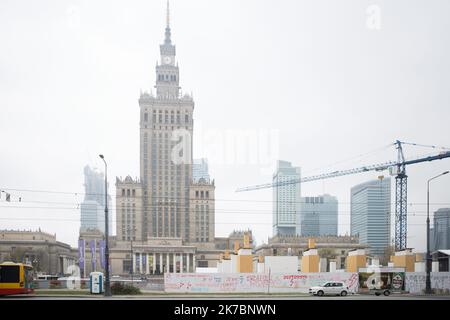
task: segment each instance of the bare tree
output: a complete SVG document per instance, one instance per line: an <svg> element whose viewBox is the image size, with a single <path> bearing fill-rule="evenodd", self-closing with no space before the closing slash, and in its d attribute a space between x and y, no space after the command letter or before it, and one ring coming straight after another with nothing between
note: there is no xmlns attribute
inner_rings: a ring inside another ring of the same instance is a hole
<svg viewBox="0 0 450 320"><path fill-rule="evenodd" d="M388 262L390 262L390 258L395 252L395 246L391 245L389 245L389 246L385 248L384 253L381 257L380 255L380 264L383 265L388 265Z"/></svg>
<svg viewBox="0 0 450 320"><path fill-rule="evenodd" d="M334 250L327 248L322 248L318 250L318 253L321 258L326 258L327 260L334 259L336 258L336 254Z"/></svg>

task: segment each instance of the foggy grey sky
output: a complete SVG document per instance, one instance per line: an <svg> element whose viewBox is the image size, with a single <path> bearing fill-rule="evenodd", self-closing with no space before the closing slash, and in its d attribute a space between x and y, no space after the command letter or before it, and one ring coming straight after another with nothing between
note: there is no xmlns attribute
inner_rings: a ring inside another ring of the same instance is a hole
<svg viewBox="0 0 450 320"><path fill-rule="evenodd" d="M450 47L448 41L450 30L450 3L446 1L351 1L243 0L237 1L171 0L172 41L176 44L182 90L193 94L195 102L194 117L194 157L207 156L210 160L210 174L216 181L216 236L225 236L234 229L252 228L259 244L272 233L272 189L235 194L235 188L271 181L271 173L264 166L215 163L211 160L215 148L222 148L207 132L279 130L279 158L302 167L302 174L307 175L397 159L393 146L363 157L356 157L399 140L450 147ZM139 176L139 91L152 89L155 81L154 67L159 57L159 45L163 42L165 22L165 1L18 1L2 0L0 4L0 134L1 138L0 189L7 188L83 192L83 167L87 164L104 169L98 154L103 152L109 165L110 193L115 193L115 176ZM76 245L80 214L76 206L83 196L12 191L13 200L21 195L25 202L5 204L3 194L0 204L0 228L40 229L57 234L58 240ZM450 168L450 159L408 167L409 185L408 246L423 250L425 246L426 180ZM349 232L350 188L354 185L377 177L379 173L374 172L302 184L302 196L325 193L337 196L340 202L339 233ZM433 182L431 196L432 210L450 206L450 175ZM366 27L368 5L379 5L381 16L380 30ZM406 146L406 158L440 150ZM26 207L53 206L64 209L38 209ZM350 158L334 166L329 165Z"/></svg>

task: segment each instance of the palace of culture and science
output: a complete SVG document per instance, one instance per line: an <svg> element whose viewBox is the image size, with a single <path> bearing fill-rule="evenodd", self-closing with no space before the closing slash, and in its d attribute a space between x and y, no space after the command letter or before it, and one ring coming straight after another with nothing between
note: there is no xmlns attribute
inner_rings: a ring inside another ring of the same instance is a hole
<svg viewBox="0 0 450 320"><path fill-rule="evenodd" d="M139 100L140 124L140 178L116 178L116 236L110 239L110 262L113 274L128 274L157 275L166 272L195 272L196 267L215 267L225 249L232 246L231 242L236 240L232 233L229 238L215 238L215 189L214 180L210 180L207 168L195 168L195 179L193 175L192 143L194 120L194 100L189 94L181 94L179 66L176 60L176 47L172 42L168 5L164 42L160 47L160 60L156 67L156 95L146 92L141 93ZM80 235L80 239L99 241L102 237L101 232L93 233L85 232ZM91 255L85 254L86 265L90 267L89 259ZM237 237L242 238L241 234L234 233ZM198 172L203 172L203 176L199 176ZM88 267L86 274L91 271Z"/></svg>

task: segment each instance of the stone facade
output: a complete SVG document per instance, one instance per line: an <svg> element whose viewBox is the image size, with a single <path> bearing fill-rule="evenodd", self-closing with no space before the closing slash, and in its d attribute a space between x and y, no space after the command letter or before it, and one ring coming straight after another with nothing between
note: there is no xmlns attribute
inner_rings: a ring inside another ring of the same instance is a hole
<svg viewBox="0 0 450 320"><path fill-rule="evenodd" d="M249 237L250 246L254 249L254 243L253 239L252 232L251 230L234 230L228 237L224 237L216 238L215 241L215 248L223 251L227 249L229 249L231 253L234 250L235 242L238 242L240 248L244 247L244 236L246 233Z"/></svg>
<svg viewBox="0 0 450 320"><path fill-rule="evenodd" d="M189 239L189 189L192 179L192 154L193 120L194 102L191 96L181 93L179 83L179 69L175 59L176 51L171 39L171 29L167 23L164 43L160 47L160 62L156 66L156 95L147 92L142 94L139 99L140 113L140 174L143 191L143 230L144 238L151 237L164 237L181 238L186 241Z"/></svg>
<svg viewBox="0 0 450 320"><path fill-rule="evenodd" d="M214 179L212 182L208 182L202 178L197 182L190 185L190 206L189 219L190 225L189 242L193 243L200 242L213 242L215 237L215 190Z"/></svg>
<svg viewBox="0 0 450 320"><path fill-rule="evenodd" d="M117 239L124 241L140 241L146 238L143 228L143 214L142 199L143 195L142 190L142 186L138 179L133 180L129 175L124 179L116 178L116 233Z"/></svg>
<svg viewBox="0 0 450 320"><path fill-rule="evenodd" d="M340 269L345 269L346 262L346 258L349 252L358 249L366 249L368 245L360 244L358 237L350 236L325 236L321 237L314 237L315 243L315 248L321 258L326 258L330 262L336 262L337 268ZM298 236L276 236L269 239L267 244L260 245L255 250L255 254L259 256L285 256L289 255L302 257L303 253L310 249L308 244L310 237Z"/></svg>
<svg viewBox="0 0 450 320"><path fill-rule="evenodd" d="M113 241L113 245L110 251L110 256L113 275L129 275L131 266L134 275L148 276L155 275L159 275L165 272L178 273L195 272L196 258L196 247L183 244L182 238L149 238L145 241L137 241L132 243L125 241Z"/></svg>
<svg viewBox="0 0 450 320"><path fill-rule="evenodd" d="M30 231L0 230L0 262L6 261L10 261L27 263L33 266L36 272L45 274L60 275L66 275L70 265L76 264L78 258L76 249L71 248L68 244L60 242L56 240L56 235L49 234L41 231Z"/></svg>

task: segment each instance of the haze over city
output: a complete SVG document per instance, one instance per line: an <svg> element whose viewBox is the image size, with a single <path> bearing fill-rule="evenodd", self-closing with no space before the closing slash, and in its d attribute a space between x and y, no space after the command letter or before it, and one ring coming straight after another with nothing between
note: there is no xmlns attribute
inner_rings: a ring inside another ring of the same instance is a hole
<svg viewBox="0 0 450 320"><path fill-rule="evenodd" d="M272 235L272 189L235 193L236 188L272 181L275 161L281 159L302 167L302 177L397 159L395 140L450 147L450 96L448 85L450 80L449 47L446 38L450 25L447 15L450 3L443 1L339 1L171 1L172 42L176 45L182 91L194 96L194 158L208 157L210 173L216 184L216 236L225 236L235 229L252 229L258 245ZM158 46L162 43L166 9L163 1L63 1L3 1L0 5L0 36L4 42L0 54L0 95L2 99L0 130L2 149L0 160L0 189L9 191L13 201L6 204L2 193L0 216L2 229L38 229L57 234L58 240L76 246L80 224L79 204L83 196L83 167L88 164L103 170L103 163L97 154L104 154L108 162L109 194L114 198L116 176L139 177L139 91L151 91L155 82L154 66L159 57ZM450 168L450 159L408 166L408 247L425 250L426 180ZM350 187L389 172L370 172L302 184L302 197L327 193L339 199L339 234L350 233ZM431 211L450 206L450 179L448 175L432 185ZM405 146L406 158L441 152L441 148ZM368 7L375 4L379 10L379 24L370 25ZM247 137L257 135L257 148ZM258 154L241 152L241 146ZM392 215L395 195L392 185ZM226 136L238 144L227 142Z"/></svg>

